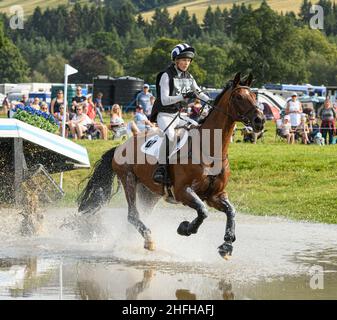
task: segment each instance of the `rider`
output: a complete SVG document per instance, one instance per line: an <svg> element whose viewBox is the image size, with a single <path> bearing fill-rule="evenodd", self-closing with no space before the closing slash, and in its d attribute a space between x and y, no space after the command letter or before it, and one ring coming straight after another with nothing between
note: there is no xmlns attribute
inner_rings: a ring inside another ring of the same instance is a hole
<svg viewBox="0 0 337 320"><path fill-rule="evenodd" d="M159 163L154 173L153 178L156 183L166 183L165 179L167 171L169 150L171 150L175 139L175 128L184 124L187 122L179 118L178 111L186 105L188 100L192 98L199 98L203 101L207 102L210 98L206 95L202 93L199 87L191 74L187 71L195 55L195 49L186 43L176 45L173 49L171 53L172 64L164 71L158 74L156 83L158 96L155 103L158 111L157 119L158 127L166 134L166 143L168 139L168 149L165 142L161 144L159 156Z"/></svg>

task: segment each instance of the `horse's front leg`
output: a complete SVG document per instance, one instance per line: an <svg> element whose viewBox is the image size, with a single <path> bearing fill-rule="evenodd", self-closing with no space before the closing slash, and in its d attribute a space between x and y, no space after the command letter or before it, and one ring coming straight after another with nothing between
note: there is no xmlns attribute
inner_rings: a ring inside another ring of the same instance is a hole
<svg viewBox="0 0 337 320"><path fill-rule="evenodd" d="M178 196L185 206L186 205L196 210L197 212L197 216L192 222L186 221L181 222L177 230L177 233L184 236L189 236L193 234L197 233L198 229L203 222L204 219L208 216L208 212L206 207L202 200L198 196L191 187L188 187L183 190L183 192Z"/></svg>
<svg viewBox="0 0 337 320"><path fill-rule="evenodd" d="M211 200L207 201L208 205L218 210L226 213L227 218L225 234L224 238L225 242L218 247L219 254L225 259L227 259L231 256L233 248L232 243L236 240L235 231L235 209L229 201L226 193L222 193L211 198Z"/></svg>

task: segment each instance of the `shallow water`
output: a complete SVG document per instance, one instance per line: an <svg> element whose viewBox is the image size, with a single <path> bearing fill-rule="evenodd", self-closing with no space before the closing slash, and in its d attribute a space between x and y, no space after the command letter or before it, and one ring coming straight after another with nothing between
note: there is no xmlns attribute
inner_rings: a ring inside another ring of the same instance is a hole
<svg viewBox="0 0 337 320"><path fill-rule="evenodd" d="M73 218L74 209L50 209L45 214L44 231L38 236L26 238L19 235L20 216L9 210L1 210L0 218L0 299L6 299L273 299L337 299L337 226L320 224L294 222L278 218L237 215L237 238L231 260L225 261L218 255L217 248L222 242L226 218L220 213L211 213L202 226L197 234L187 238L179 236L175 231L182 220L192 220L195 216L194 211L170 205L169 209L157 208L154 213L143 218L146 225L151 228L157 250L151 253L143 249L143 242L139 234L126 221L126 208L105 208L93 221L79 222ZM65 223L73 222L73 228L59 228ZM88 232L93 236L87 237Z"/></svg>

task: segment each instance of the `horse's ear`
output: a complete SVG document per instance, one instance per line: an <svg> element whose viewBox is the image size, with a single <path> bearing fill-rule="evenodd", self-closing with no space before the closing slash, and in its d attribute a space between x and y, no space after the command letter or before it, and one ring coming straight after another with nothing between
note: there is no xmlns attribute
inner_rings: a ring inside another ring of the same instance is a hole
<svg viewBox="0 0 337 320"><path fill-rule="evenodd" d="M234 78L232 87L234 88L240 83L241 79L241 74L239 71L235 76Z"/></svg>
<svg viewBox="0 0 337 320"><path fill-rule="evenodd" d="M253 74L251 73L250 72L245 82L245 85L249 87L250 87L253 81Z"/></svg>

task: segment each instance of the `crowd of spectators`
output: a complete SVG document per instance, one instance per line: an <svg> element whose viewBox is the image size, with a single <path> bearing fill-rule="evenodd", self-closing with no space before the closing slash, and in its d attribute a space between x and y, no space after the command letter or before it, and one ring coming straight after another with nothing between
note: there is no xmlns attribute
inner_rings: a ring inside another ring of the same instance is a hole
<svg viewBox="0 0 337 320"><path fill-rule="evenodd" d="M287 104L284 118L276 121L276 134L280 137L286 139L289 144L294 144L297 140L304 144L320 144L318 145L336 144L336 123L337 113L331 102L330 97L327 97L322 107L317 110L317 114L313 111L308 114L304 113L303 112L301 104L297 99L297 95L293 94L292 98Z"/></svg>
<svg viewBox="0 0 337 320"><path fill-rule="evenodd" d="M14 101L10 102L6 96L3 102L3 108L10 118L13 114L13 111L16 105L20 104L25 106L29 106L37 110L53 115L59 124L59 134L62 135L62 122L64 117L66 126L65 137L75 139L100 139L107 140L110 135L114 140L122 137L135 136L141 133L155 130L157 126L149 120L155 98L150 92L148 84L144 84L143 90L136 97L136 107L133 114L128 116L126 121L122 113L122 107L118 104L114 104L109 111L105 111L102 101L103 95L100 91L94 98L92 94L84 95L81 86L77 86L75 95L72 99L72 102L68 109L70 111L65 113L63 90L58 90L56 96L51 102L49 107L47 103L36 97L30 100L25 93L20 101ZM336 134L336 123L337 113L328 96L323 105L317 112L313 112L309 114L303 113L301 102L299 100L295 92L287 103L285 110L285 115L280 119L276 121L276 135L285 140L290 144L298 142L305 144L335 144L337 139ZM199 99L196 99L187 105L184 111L186 115L192 119L197 121L208 113L207 108L204 109ZM253 131L245 127L241 134L249 136ZM256 143L257 139L263 137L263 132L261 135L246 141ZM107 123L104 123L104 117L108 118Z"/></svg>

